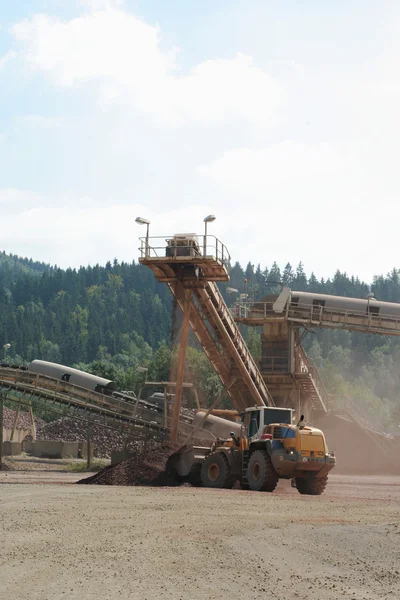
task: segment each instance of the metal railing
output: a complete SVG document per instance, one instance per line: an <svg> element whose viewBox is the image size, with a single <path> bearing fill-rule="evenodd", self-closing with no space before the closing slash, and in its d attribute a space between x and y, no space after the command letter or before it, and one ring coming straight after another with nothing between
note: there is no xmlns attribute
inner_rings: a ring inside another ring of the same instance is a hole
<svg viewBox="0 0 400 600"><path fill-rule="evenodd" d="M273 310L273 302L263 302L241 301L237 301L231 309L231 313L235 319L262 319L275 316L276 318L277 314Z"/></svg>
<svg viewBox="0 0 400 600"><path fill-rule="evenodd" d="M215 304L220 315L226 326L230 330L232 339L234 340L235 345L241 356L243 361L247 368L249 373L262 395L267 405L273 406L274 403L256 363L241 334L230 311L227 306L216 284L209 282L209 288L213 294Z"/></svg>
<svg viewBox="0 0 400 600"><path fill-rule="evenodd" d="M267 372L272 374L277 373L281 374L289 372L289 361L287 356L282 357L271 355L261 355L260 365L262 373L267 373Z"/></svg>
<svg viewBox="0 0 400 600"><path fill-rule="evenodd" d="M127 435L133 435L139 439L156 438L164 439L168 437L172 419L169 413L156 413L145 406L139 406L140 399L133 399L132 403L98 393L57 379L33 372L0 367L0 394L4 395L6 399L12 402L26 404L29 400L34 406L41 402L45 402L54 410L64 416L73 416L82 420L94 422L98 425L117 430ZM181 413L179 420L179 435L189 435L194 429L191 417ZM199 434L207 433L204 429L199 428Z"/></svg>
<svg viewBox="0 0 400 600"><path fill-rule="evenodd" d="M378 314L365 310L357 310L345 308L320 306L301 303L288 303L283 313L276 313L273 309L273 302L261 302L239 301L234 304L231 312L235 319L241 320L258 321L283 318L289 321L317 326L376 332L386 333L392 335L400 335L400 315L382 312Z"/></svg>
<svg viewBox="0 0 400 600"><path fill-rule="evenodd" d="M330 397L327 391L324 382L314 361L309 357L307 355L300 343L296 348L296 353L295 357L296 365L296 373L302 373L309 374L314 383L317 392L321 398L326 409L331 402Z"/></svg>
<svg viewBox="0 0 400 600"><path fill-rule="evenodd" d="M387 322L400 326L400 315L395 315L387 313L381 313L377 314L364 310L342 309L338 307L327 307L323 306L309 305L302 303L296 304L288 304L285 315L288 319L293 320L299 319L321 324L339 322L344 324L349 323L355 320L361 320L363 325L374 328L384 327Z"/></svg>
<svg viewBox="0 0 400 600"><path fill-rule="evenodd" d="M182 234L183 235L167 236L141 237L139 250L141 259L163 258L172 259L180 259L183 257L193 257L196 263L199 258L215 259L228 269L230 269L231 259L228 249L219 239L212 235Z"/></svg>

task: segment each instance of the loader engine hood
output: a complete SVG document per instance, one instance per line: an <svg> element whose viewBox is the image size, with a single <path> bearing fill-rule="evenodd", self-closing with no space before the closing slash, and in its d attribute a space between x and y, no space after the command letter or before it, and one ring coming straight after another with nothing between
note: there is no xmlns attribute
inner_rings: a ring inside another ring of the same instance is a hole
<svg viewBox="0 0 400 600"><path fill-rule="evenodd" d="M300 429L298 432L298 441L299 447L298 449L302 452L312 452L320 454L325 454L327 450L324 434L320 430L312 428L308 428L306 429Z"/></svg>
<svg viewBox="0 0 400 600"><path fill-rule="evenodd" d="M310 427L299 427L295 425L290 425L282 423L270 424L266 429L266 434L274 441L279 441L285 449L290 449L295 450L303 455L311 453L321 455L325 455L328 451L324 435L322 431L316 428Z"/></svg>

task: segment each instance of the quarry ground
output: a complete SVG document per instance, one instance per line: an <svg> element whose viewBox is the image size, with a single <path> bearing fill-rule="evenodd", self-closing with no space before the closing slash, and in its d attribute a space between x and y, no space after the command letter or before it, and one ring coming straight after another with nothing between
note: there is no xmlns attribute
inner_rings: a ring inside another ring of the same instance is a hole
<svg viewBox="0 0 400 600"><path fill-rule="evenodd" d="M213 490L189 488L161 488L82 486L70 485L83 475L48 469L37 473L18 471L0 473L0 570L1 576L0 597L16 600L85 599L108 600L116 598L142 600L169 599L202 600L271 598L275 600L400 599L400 477L349 476L331 475L326 493L320 497L301 496L286 482L281 482L273 494L248 492L239 490Z"/></svg>

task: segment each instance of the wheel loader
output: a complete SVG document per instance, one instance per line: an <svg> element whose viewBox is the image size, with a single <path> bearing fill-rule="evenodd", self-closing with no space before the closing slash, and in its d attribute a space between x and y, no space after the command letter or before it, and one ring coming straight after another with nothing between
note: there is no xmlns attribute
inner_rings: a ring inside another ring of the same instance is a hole
<svg viewBox="0 0 400 600"><path fill-rule="evenodd" d="M284 408L256 407L246 409L242 414L240 423L228 422L215 416L204 419L203 429L215 436L211 447L193 446L173 456L169 465L181 480L211 488L231 488L238 480L244 489L272 492L280 479L291 479L293 484L301 494L321 495L326 487L329 471L336 465L336 458L327 448L324 435L321 430L305 425L303 415L297 424L293 424L293 410ZM231 426L230 436L222 439L214 435L219 430L226 432L227 422Z"/></svg>

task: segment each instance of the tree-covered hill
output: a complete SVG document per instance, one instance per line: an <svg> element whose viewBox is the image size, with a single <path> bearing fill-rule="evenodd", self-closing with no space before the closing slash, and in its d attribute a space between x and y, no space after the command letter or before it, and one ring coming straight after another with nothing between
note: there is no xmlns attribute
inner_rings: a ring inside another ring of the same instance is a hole
<svg viewBox="0 0 400 600"><path fill-rule="evenodd" d="M120 263L116 260L106 265L65 270L2 253L0 257L0 347L11 343L6 359L15 362L26 362L36 358L80 366L116 379L122 389L132 389L137 383L136 365L148 366L150 379L167 379L174 351L170 344L173 304L167 286L158 283L151 271L135 263ZM336 331L317 330L305 338L304 347L320 368L329 391L335 394L353 397L388 424L400 419L400 339ZM231 269L231 282L220 286L228 305L236 298L228 294L226 288L231 287L256 299L279 290L282 283L293 289L365 298L371 290L379 300L400 302L400 270L394 269L387 275L376 276L370 285L339 271L330 278L318 280L314 274L307 275L301 263L294 270L289 263L281 270L276 263L264 270L249 263L244 270L237 262ZM196 383L206 403L214 396L220 384L206 358L195 343L188 360L188 378ZM255 330L244 328L244 334L255 356L259 352L260 344Z"/></svg>
<svg viewBox="0 0 400 600"><path fill-rule="evenodd" d="M11 343L10 356L19 356L28 361L37 358L64 362L68 364L94 361L102 351L114 355L129 348L130 344L142 340L154 348L163 340L169 340L171 321L171 298L166 286L159 285L151 272L134 263L108 263L104 268L98 265L77 270L45 269L40 274L33 276L31 271L22 271L19 261L13 261L10 268L0 271L0 344Z"/></svg>
<svg viewBox="0 0 400 600"><path fill-rule="evenodd" d="M45 272L50 272L54 270L50 265L32 260L32 259L18 257L17 255L7 254L3 251L0 254L0 277L8 281L14 281L22 274L40 275Z"/></svg>

